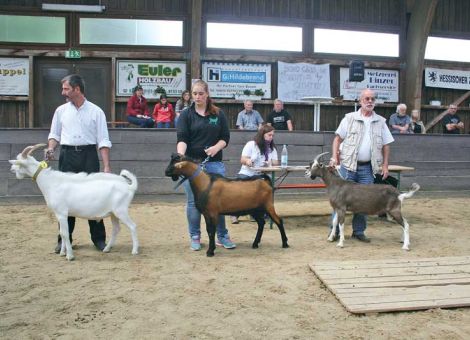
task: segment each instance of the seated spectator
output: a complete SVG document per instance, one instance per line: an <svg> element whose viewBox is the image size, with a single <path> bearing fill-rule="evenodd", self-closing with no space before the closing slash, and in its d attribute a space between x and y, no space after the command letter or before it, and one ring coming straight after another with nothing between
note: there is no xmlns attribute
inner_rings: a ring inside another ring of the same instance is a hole
<svg viewBox="0 0 470 340"><path fill-rule="evenodd" d="M411 118L406 114L407 106L404 103L398 104L396 112L390 116L389 123L389 127L392 134L406 134L410 133L410 128Z"/></svg>
<svg viewBox="0 0 470 340"><path fill-rule="evenodd" d="M253 110L253 102L250 100L245 100L244 105L244 110L238 113L237 121L236 122L236 126L241 130L251 130L255 131L259 129L263 123L263 119L258 111Z"/></svg>
<svg viewBox="0 0 470 340"><path fill-rule="evenodd" d="M136 125L142 128L150 128L154 127L154 120L149 116L149 112L148 108L147 101L143 96L143 90L142 86L138 85L134 88L133 95L129 99L127 103L127 110L126 108L127 119L129 123Z"/></svg>
<svg viewBox="0 0 470 340"><path fill-rule="evenodd" d="M171 123L174 119L175 114L174 113L173 107L171 103L168 103L167 96L162 94L159 101L155 106L153 113L153 117L156 123L156 128L170 128Z"/></svg>
<svg viewBox="0 0 470 340"><path fill-rule="evenodd" d="M449 113L444 117L443 122L444 127L442 131L446 134L460 134L460 131L464 129L464 125L457 114L456 115L457 110L457 106L453 104L451 104L448 109Z"/></svg>
<svg viewBox="0 0 470 340"><path fill-rule="evenodd" d="M293 129L292 120L290 114L284 110L282 101L278 99L274 99L274 108L272 112L268 116L267 120L267 124L273 126L277 130L287 130L292 131Z"/></svg>
<svg viewBox="0 0 470 340"><path fill-rule="evenodd" d="M420 111L415 109L416 110L412 110L411 114L411 118L410 129L412 133L419 134L424 134L427 132L423 123L420 119Z"/></svg>
<svg viewBox="0 0 470 340"><path fill-rule="evenodd" d="M191 96L189 90L182 91L181 98L177 100L175 107L175 113L174 126L176 127L179 117L182 111L187 108L191 106L192 102Z"/></svg>
<svg viewBox="0 0 470 340"><path fill-rule="evenodd" d="M269 125L262 125L256 134L253 140L247 142L243 149L240 161L242 165L237 177L240 178L247 178L261 175L261 173L252 169L252 167L260 167L265 166L278 165L278 155L273 138L274 136L274 128ZM237 216L231 216L231 220L233 224L239 223Z"/></svg>

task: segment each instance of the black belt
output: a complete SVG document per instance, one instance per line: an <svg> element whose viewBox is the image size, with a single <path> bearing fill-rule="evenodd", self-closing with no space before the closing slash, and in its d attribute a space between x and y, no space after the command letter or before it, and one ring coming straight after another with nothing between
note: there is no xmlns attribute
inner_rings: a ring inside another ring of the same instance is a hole
<svg viewBox="0 0 470 340"><path fill-rule="evenodd" d="M358 160L357 165L363 166L364 165L370 165L371 163L371 161L367 161L363 162L359 161Z"/></svg>
<svg viewBox="0 0 470 340"><path fill-rule="evenodd" d="M81 151L95 149L96 151L96 144L91 144L93 145L79 145L75 146L69 145L61 145L61 149L66 150L70 150L79 152Z"/></svg>

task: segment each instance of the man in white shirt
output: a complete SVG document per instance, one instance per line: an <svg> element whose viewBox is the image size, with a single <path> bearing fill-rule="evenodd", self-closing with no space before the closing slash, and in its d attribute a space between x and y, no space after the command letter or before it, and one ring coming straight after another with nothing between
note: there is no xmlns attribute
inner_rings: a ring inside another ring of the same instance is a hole
<svg viewBox="0 0 470 340"><path fill-rule="evenodd" d="M385 118L378 115L374 112L375 102L375 94L371 89L366 89L361 92L360 100L361 108L356 112L352 112L345 115L335 133L336 135L332 147L332 155L329 166L333 167L340 163L340 173L343 178L363 184L374 184L374 175L381 172L383 180L388 177L388 167L390 147L389 144L395 141L387 126ZM367 215L361 214L354 214L353 221L353 232L352 237L364 242L370 242L370 239L364 233L367 226Z"/></svg>
<svg viewBox="0 0 470 340"><path fill-rule="evenodd" d="M54 160L54 152L59 142L61 146L59 161L59 170L65 172L72 172L77 173L81 172L92 173L100 171L100 167L97 148L100 152L103 162L103 171L107 173L111 172L109 161L109 151L112 145L110 141L104 112L96 105L86 100L85 95L85 84L80 75L69 75L62 79L62 94L67 102L57 108L54 114L48 139L48 148L46 152L46 160ZM88 220L92 241L97 249L104 250L106 237L105 227L103 221ZM70 237L71 242L75 223L75 217L69 216L68 221ZM61 238L59 234L55 252L59 254L61 247Z"/></svg>

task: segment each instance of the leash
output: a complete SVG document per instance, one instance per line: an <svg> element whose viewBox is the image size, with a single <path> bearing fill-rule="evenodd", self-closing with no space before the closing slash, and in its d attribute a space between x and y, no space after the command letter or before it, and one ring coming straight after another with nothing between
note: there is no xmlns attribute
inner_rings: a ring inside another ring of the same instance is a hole
<svg viewBox="0 0 470 340"><path fill-rule="evenodd" d="M197 170L189 177L181 176L181 178L179 182L175 185L173 189L175 190L181 186L185 181L189 179L190 181L196 177L203 171L205 170L205 166L208 161L210 160L211 156L207 156L201 164L199 165Z"/></svg>

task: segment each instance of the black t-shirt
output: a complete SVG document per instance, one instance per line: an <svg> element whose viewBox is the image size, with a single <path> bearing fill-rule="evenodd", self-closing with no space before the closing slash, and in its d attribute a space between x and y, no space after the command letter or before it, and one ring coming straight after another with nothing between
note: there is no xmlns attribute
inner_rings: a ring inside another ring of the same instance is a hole
<svg viewBox="0 0 470 340"><path fill-rule="evenodd" d="M292 119L290 115L287 111L283 110L279 112L273 111L269 114L267 119L267 123L270 123L275 129L276 130L288 130L287 121Z"/></svg>
<svg viewBox="0 0 470 340"><path fill-rule="evenodd" d="M201 116L196 112L193 104L192 106L182 111L177 124L177 142L185 142L187 145L186 155L200 161L204 160L207 156L204 150L208 147L215 145L220 140L224 140L228 145L230 138L230 133L225 115L221 109L217 115L208 115L204 117ZM214 157L211 157L210 161L222 161L223 157L221 149Z"/></svg>
<svg viewBox="0 0 470 340"><path fill-rule="evenodd" d="M412 129L413 133L417 134L421 134L422 132L422 128L420 124L413 124L412 122Z"/></svg>
<svg viewBox="0 0 470 340"><path fill-rule="evenodd" d="M458 129L456 129L449 131L446 126L448 124L456 124L460 122L460 118L456 115L458 114L448 114L444 117L443 122L443 126L444 124L443 131L446 134L460 134L460 130Z"/></svg>

